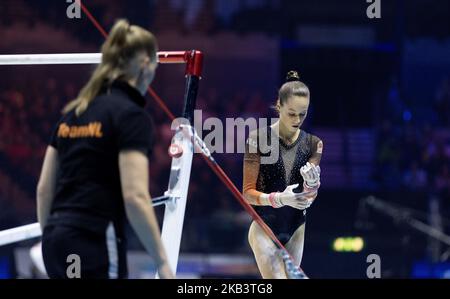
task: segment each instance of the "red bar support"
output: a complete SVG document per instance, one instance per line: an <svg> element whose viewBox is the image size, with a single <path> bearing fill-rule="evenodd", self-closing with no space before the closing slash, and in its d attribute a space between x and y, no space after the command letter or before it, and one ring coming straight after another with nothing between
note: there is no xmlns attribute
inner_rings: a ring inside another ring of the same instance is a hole
<svg viewBox="0 0 450 299"><path fill-rule="evenodd" d="M191 75L201 77L203 62L203 54L201 51L194 50L190 51L166 51L158 52L158 57L159 63L167 64L170 63L186 63L186 75Z"/></svg>

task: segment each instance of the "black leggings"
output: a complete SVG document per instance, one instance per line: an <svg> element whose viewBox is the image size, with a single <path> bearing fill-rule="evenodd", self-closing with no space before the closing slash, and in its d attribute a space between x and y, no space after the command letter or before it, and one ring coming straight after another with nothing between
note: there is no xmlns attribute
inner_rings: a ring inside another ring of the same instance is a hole
<svg viewBox="0 0 450 299"><path fill-rule="evenodd" d="M79 256L80 266L80 278L85 279L89 279L126 278L126 262L124 258L126 255L125 249L120 247L116 240L108 239L106 234L101 234L84 229L65 225L47 225L44 230L42 238L42 249L44 262L49 278L56 279L73 278L72 276L68 277L68 272L73 273L71 265L74 265L74 260L68 259L70 255L75 254ZM108 247L115 247L113 249Z"/></svg>

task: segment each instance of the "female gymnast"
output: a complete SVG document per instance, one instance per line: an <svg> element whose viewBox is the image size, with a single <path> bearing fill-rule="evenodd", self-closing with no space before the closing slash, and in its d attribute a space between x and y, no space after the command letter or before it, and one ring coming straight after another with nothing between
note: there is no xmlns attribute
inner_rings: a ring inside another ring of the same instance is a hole
<svg viewBox="0 0 450 299"><path fill-rule="evenodd" d="M320 184L320 162L324 143L317 137L304 131L301 127L307 115L310 102L310 93L308 87L300 81L298 73L294 71L290 71L287 76L287 82L281 86L276 104L276 109L279 115L279 120L271 126L259 129L250 133L246 146L243 169L243 195L274 233L293 258L296 266L300 266L303 253L306 215L306 210L316 198ZM254 221L250 226L248 238L260 272L263 278L289 278L285 266L276 246L259 225ZM277 153L277 158L270 162L268 158L273 152Z"/></svg>

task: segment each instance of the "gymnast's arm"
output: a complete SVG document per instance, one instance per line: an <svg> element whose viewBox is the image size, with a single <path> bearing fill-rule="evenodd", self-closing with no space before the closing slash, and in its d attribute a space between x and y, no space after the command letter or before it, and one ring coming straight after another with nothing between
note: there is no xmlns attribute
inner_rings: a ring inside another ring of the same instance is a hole
<svg viewBox="0 0 450 299"><path fill-rule="evenodd" d="M46 151L42 168L40 176L37 187L37 216L42 232L46 224L48 217L50 213L51 208L54 197L56 182L57 171L59 166L58 157L58 153L56 149L52 146L48 146Z"/></svg>
<svg viewBox="0 0 450 299"><path fill-rule="evenodd" d="M272 206L272 205L269 199L269 194L261 192L256 189L256 185L259 173L260 167L260 155L256 148L249 141L252 140L252 135L246 143L244 156L243 171L243 195L249 204L257 206ZM253 141L257 138L253 136Z"/></svg>
<svg viewBox="0 0 450 299"><path fill-rule="evenodd" d="M259 154L255 153L250 153L249 154L247 150L244 155L243 174L243 195L249 204L254 205L270 205L270 202L267 200L263 200L261 196L263 193L257 190L256 189L256 184L259 172L260 164L260 159Z"/></svg>

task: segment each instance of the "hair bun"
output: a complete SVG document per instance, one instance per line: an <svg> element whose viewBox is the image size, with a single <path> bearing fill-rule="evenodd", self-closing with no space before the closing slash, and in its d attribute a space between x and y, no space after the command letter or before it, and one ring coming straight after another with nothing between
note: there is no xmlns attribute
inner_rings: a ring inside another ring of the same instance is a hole
<svg viewBox="0 0 450 299"><path fill-rule="evenodd" d="M297 71L292 70L288 72L286 78L286 82L299 81L300 81L300 77Z"/></svg>

